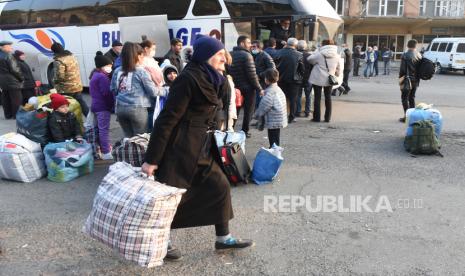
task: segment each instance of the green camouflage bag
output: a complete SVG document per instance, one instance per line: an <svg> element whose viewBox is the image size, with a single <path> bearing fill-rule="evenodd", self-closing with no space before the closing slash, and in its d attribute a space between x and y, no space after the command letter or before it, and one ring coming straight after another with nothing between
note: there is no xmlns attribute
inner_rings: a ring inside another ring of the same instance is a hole
<svg viewBox="0 0 465 276"><path fill-rule="evenodd" d="M413 154L437 154L441 155L439 151L440 147L440 143L438 139L435 134L435 128L433 122L429 120L424 120L413 123L413 128L413 134L410 136L406 136L404 142L404 146L407 151Z"/></svg>

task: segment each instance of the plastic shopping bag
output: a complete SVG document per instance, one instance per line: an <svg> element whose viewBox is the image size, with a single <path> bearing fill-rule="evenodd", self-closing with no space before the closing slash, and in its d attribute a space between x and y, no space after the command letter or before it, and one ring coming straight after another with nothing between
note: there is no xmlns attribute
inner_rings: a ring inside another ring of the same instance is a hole
<svg viewBox="0 0 465 276"><path fill-rule="evenodd" d="M284 160L282 154L283 148L273 144L273 146L270 150L262 147L257 154L254 163L252 173L252 179L255 183L259 185L264 184L271 182L275 179L279 172L281 166Z"/></svg>

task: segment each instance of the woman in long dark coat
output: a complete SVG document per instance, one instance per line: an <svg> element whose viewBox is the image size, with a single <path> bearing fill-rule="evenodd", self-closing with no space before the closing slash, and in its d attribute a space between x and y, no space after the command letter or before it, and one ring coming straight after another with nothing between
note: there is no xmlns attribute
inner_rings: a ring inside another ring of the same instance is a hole
<svg viewBox="0 0 465 276"><path fill-rule="evenodd" d="M29 66L25 61L25 53L21 51L17 50L16 50L14 54L14 56L16 59L19 67L23 75L24 79L23 85L21 91L22 91L23 101L22 103L23 105L27 103L29 99L35 95L35 81L31 70Z"/></svg>
<svg viewBox="0 0 465 276"><path fill-rule="evenodd" d="M252 241L233 238L229 232L228 223L233 217L229 182L221 169L212 130L216 128L215 118L217 110L227 108L229 95L225 95L228 83L223 75L225 59L224 45L219 41L210 37L203 36L194 42L194 52L192 59L172 85L165 107L156 120L149 144L146 155L146 163L142 165L142 170L149 175L155 174L160 182L176 187L188 189L181 201L171 227L180 228L215 225L217 240L215 244L215 249L245 248L254 245Z"/></svg>

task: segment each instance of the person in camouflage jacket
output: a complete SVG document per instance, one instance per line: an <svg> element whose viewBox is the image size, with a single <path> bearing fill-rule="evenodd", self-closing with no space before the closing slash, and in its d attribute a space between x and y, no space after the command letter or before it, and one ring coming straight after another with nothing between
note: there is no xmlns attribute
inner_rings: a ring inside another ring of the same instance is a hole
<svg viewBox="0 0 465 276"><path fill-rule="evenodd" d="M76 99L79 103L81 107L83 114L87 116L89 109L86 102L82 99L82 92L83 88L81 80L79 63L74 55L69 51L65 50L61 44L55 42L51 48L54 54L54 61L53 66L54 72L53 77L54 87L58 93L65 95L70 96Z"/></svg>

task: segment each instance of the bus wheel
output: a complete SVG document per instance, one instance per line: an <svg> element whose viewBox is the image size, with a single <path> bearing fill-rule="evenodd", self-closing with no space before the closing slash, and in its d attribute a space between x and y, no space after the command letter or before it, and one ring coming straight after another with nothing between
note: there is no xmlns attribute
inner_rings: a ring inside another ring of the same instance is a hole
<svg viewBox="0 0 465 276"><path fill-rule="evenodd" d="M52 88L54 87L53 76L53 64L51 64L48 66L47 73L47 78L49 87Z"/></svg>

